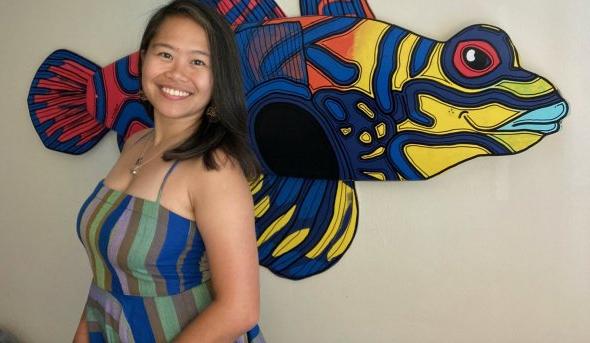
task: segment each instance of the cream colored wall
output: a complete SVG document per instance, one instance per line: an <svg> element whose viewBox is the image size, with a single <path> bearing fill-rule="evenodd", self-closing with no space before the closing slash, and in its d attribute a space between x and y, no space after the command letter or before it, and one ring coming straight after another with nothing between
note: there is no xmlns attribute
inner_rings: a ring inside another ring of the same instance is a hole
<svg viewBox="0 0 590 343"><path fill-rule="evenodd" d="M325 273L300 282L287 281L262 270L262 326L268 342L590 342L590 218L588 214L590 190L588 87L588 57L590 53L590 5L582 0L548 1L501 0L491 1L457 0L386 1L373 0L370 4L379 18L432 38L445 40L462 28L473 23L491 23L506 29L518 48L523 66L544 76L556 84L572 108L562 130L521 155L475 159L426 182L395 183L357 182L361 219L355 241L338 265ZM0 327L9 329L25 342L65 342L70 341L82 309L90 279L87 257L75 234L75 219L80 204L118 156L113 134L84 156L69 156L44 149L29 120L26 101L29 84L38 64L55 48L69 48L104 66L135 49L150 9L163 2L155 0L55 0L51 1L1 0L0 5L0 100L3 113L0 128L1 177L0 230ZM277 0L291 16L298 13L296 0Z"/></svg>

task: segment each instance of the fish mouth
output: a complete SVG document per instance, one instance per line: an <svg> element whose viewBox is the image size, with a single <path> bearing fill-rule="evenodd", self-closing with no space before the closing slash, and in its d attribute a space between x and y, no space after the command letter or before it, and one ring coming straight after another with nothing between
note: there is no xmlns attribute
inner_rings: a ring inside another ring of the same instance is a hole
<svg viewBox="0 0 590 343"><path fill-rule="evenodd" d="M498 131L531 131L546 134L550 134L558 131L560 127L560 120L566 116L568 111L568 104L563 100L562 102L527 112L514 120L495 130Z"/></svg>

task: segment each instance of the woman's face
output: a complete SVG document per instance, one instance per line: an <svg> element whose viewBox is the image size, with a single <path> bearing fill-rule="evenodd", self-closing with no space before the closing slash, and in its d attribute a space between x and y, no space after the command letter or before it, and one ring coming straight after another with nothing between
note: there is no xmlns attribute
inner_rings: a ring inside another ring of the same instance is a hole
<svg viewBox="0 0 590 343"><path fill-rule="evenodd" d="M143 55L142 68L142 87L145 95L154 108L154 115L172 118L186 118L193 117L198 121L212 98L213 78L209 46L206 31L191 19L180 16L172 16L164 20Z"/></svg>

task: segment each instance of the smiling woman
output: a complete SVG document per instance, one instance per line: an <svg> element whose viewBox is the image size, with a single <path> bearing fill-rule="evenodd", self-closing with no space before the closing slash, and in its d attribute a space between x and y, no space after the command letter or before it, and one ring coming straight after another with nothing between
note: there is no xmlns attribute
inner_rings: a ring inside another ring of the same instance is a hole
<svg viewBox="0 0 590 343"><path fill-rule="evenodd" d="M162 22L157 34L146 49L142 49L142 84L144 93L159 114L165 118L186 120L191 123L197 123L195 116L201 114L209 104L211 97L213 85L213 79L207 34L204 29L190 18L177 16L168 18Z"/></svg>
<svg viewBox="0 0 590 343"><path fill-rule="evenodd" d="M233 35L222 17L194 1L183 0L171 2L156 12L148 23L141 44L140 70L143 96L154 120L154 128L140 131L128 139L118 160L105 179L101 180L80 209L77 224L78 235L88 254L93 276L88 298L75 337L74 342L265 342L257 324L259 308L258 266L252 201L248 181L257 177L258 167L246 141L246 114Z"/></svg>

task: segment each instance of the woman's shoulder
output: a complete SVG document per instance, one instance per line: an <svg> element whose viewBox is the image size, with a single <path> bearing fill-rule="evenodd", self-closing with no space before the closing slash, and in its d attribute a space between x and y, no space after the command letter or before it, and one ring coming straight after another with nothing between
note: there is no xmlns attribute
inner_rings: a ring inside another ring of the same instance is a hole
<svg viewBox="0 0 590 343"><path fill-rule="evenodd" d="M185 165L183 174L185 175L190 193L195 196L209 193L211 191L220 190L228 187L232 187L236 186L240 187L247 186L247 182L242 170L240 164L237 160L222 149L217 149L213 151L212 156L217 167L212 169L207 168L202 157L183 161Z"/></svg>
<svg viewBox="0 0 590 343"><path fill-rule="evenodd" d="M200 224L208 221L207 217L213 214L217 215L222 212L233 213L230 217L236 215L236 213L253 213L252 208L252 196L249 184L241 169L239 162L234 158L228 154L220 150L216 150L214 154L217 164L217 168L208 170L202 158L185 160L180 165L184 164L182 173L188 193L188 199L195 217L200 219Z"/></svg>

